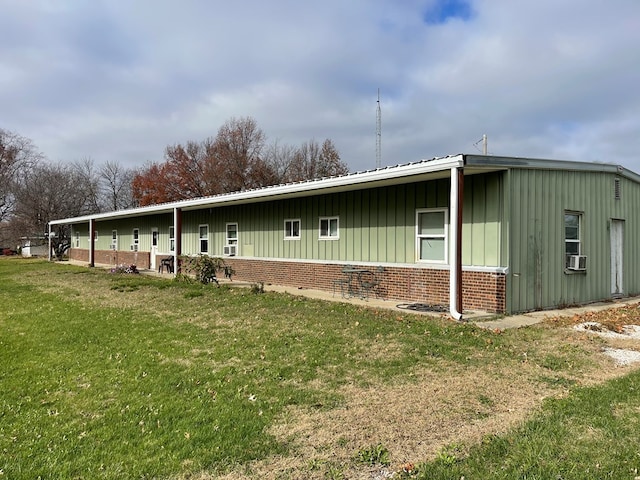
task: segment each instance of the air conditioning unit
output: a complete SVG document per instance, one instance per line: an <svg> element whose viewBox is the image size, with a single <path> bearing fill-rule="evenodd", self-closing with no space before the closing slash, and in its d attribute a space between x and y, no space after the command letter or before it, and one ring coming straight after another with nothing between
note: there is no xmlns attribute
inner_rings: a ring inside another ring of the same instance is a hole
<svg viewBox="0 0 640 480"><path fill-rule="evenodd" d="M577 271L582 271L586 270L587 257L583 255L569 255L569 263L567 269Z"/></svg>
<svg viewBox="0 0 640 480"><path fill-rule="evenodd" d="M131 244L130 246L130 250L133 251L137 252L138 250L138 244Z"/></svg>
<svg viewBox="0 0 640 480"><path fill-rule="evenodd" d="M226 256L235 256L237 252L237 245L228 245L223 247L223 255Z"/></svg>

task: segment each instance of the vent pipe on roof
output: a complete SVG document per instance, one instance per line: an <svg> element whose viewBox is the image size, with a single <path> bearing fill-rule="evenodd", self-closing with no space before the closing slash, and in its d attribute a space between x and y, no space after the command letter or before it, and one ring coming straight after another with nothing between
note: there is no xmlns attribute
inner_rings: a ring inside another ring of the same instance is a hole
<svg viewBox="0 0 640 480"><path fill-rule="evenodd" d="M451 261L450 262L450 314L456 320L462 320L462 220L463 192L463 168L451 167L450 222L451 227L450 236L450 243L449 248Z"/></svg>

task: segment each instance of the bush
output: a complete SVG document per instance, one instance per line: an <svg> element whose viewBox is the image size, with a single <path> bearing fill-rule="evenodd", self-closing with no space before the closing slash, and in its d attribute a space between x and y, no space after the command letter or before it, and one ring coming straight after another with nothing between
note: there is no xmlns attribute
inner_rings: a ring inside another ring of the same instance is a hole
<svg viewBox="0 0 640 480"><path fill-rule="evenodd" d="M186 269L194 274L196 278L196 280L203 284L213 283L217 283L216 271L224 269L225 264L223 259L216 257L211 257L201 254L196 257L182 257Z"/></svg>

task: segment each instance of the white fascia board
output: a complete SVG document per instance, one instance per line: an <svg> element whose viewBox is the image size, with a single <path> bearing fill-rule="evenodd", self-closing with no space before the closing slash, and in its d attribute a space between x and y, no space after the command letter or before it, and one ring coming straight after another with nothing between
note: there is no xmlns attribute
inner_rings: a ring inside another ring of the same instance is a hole
<svg viewBox="0 0 640 480"><path fill-rule="evenodd" d="M365 188L367 184L395 180L402 184L402 179L408 179L440 172L448 173L452 167L461 167L465 164L463 155L450 156L362 172L358 172L335 177L266 187L257 189L186 200L126 210L103 213L50 221L51 225L78 223L84 223L92 219L99 220L122 218L151 214L170 213L176 208L187 210L233 203L243 203L272 199L276 197L308 195L312 192L318 193L340 189L347 190L357 190Z"/></svg>

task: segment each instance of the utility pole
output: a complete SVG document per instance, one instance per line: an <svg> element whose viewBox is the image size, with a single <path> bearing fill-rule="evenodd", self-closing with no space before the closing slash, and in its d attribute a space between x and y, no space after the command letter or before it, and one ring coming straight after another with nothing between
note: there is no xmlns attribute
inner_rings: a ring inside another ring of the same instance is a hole
<svg viewBox="0 0 640 480"><path fill-rule="evenodd" d="M381 168L381 117L380 94L380 89L378 88L377 110L376 115L376 168Z"/></svg>

